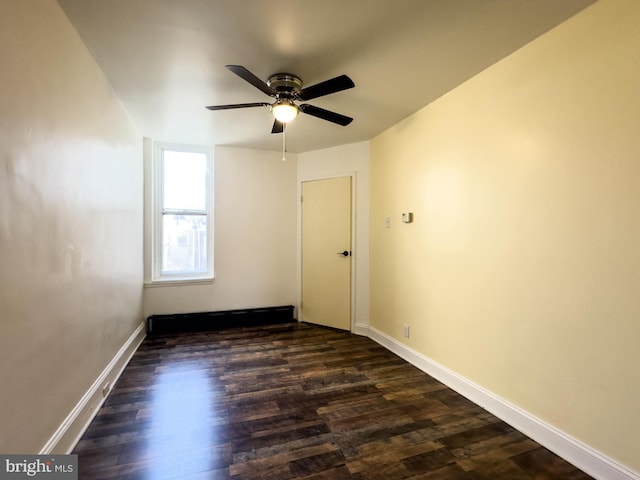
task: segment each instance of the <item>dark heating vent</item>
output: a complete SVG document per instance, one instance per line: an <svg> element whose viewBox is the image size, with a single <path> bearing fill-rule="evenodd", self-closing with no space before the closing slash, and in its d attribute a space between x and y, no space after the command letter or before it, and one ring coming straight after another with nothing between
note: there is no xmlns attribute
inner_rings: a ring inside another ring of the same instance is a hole
<svg viewBox="0 0 640 480"><path fill-rule="evenodd" d="M173 333L216 330L228 328L256 326L294 322L294 306L278 306L274 307L255 308L221 311L157 315L153 315L147 318L147 333L151 334L166 333Z"/></svg>

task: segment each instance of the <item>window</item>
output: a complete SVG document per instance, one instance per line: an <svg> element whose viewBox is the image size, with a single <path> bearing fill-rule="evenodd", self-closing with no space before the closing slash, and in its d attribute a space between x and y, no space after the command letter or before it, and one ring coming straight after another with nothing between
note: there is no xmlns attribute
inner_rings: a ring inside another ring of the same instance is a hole
<svg viewBox="0 0 640 480"><path fill-rule="evenodd" d="M152 281L181 281L213 279L213 162L211 149L207 148L156 143L152 169L153 181L152 258Z"/></svg>

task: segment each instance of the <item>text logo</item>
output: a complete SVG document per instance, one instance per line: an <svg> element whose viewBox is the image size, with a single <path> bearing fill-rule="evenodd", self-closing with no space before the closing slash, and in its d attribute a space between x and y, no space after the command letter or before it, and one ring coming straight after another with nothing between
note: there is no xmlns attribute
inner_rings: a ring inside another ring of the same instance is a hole
<svg viewBox="0 0 640 480"><path fill-rule="evenodd" d="M38 479L55 480L78 480L78 460L77 455L0 455L0 480Z"/></svg>

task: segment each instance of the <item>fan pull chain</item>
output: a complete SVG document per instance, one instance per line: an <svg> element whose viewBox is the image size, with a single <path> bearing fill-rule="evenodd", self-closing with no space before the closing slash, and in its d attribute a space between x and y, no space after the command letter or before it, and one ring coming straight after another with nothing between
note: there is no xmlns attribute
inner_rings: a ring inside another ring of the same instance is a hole
<svg viewBox="0 0 640 480"><path fill-rule="evenodd" d="M283 126L282 137L283 141L282 152L282 160L283 162L286 161L286 123L284 123Z"/></svg>

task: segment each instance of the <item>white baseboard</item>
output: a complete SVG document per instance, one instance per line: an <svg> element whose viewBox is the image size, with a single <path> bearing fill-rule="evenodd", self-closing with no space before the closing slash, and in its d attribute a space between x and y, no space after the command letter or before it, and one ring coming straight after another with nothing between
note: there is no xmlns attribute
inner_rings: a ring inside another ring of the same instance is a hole
<svg viewBox="0 0 640 480"><path fill-rule="evenodd" d="M373 340L480 406L593 477L599 480L640 480L640 474L618 463L553 426L536 417L418 352L373 327L368 327L368 336Z"/></svg>
<svg viewBox="0 0 640 480"><path fill-rule="evenodd" d="M71 452L95 416L105 400L102 390L103 385L108 382L113 386L135 352L146 336L145 323L144 320L131 335L65 419L40 451L40 455L56 454L67 454Z"/></svg>
<svg viewBox="0 0 640 480"><path fill-rule="evenodd" d="M357 324L357 323L353 326L352 331L352 333L362 336L369 336L369 328L368 324Z"/></svg>

